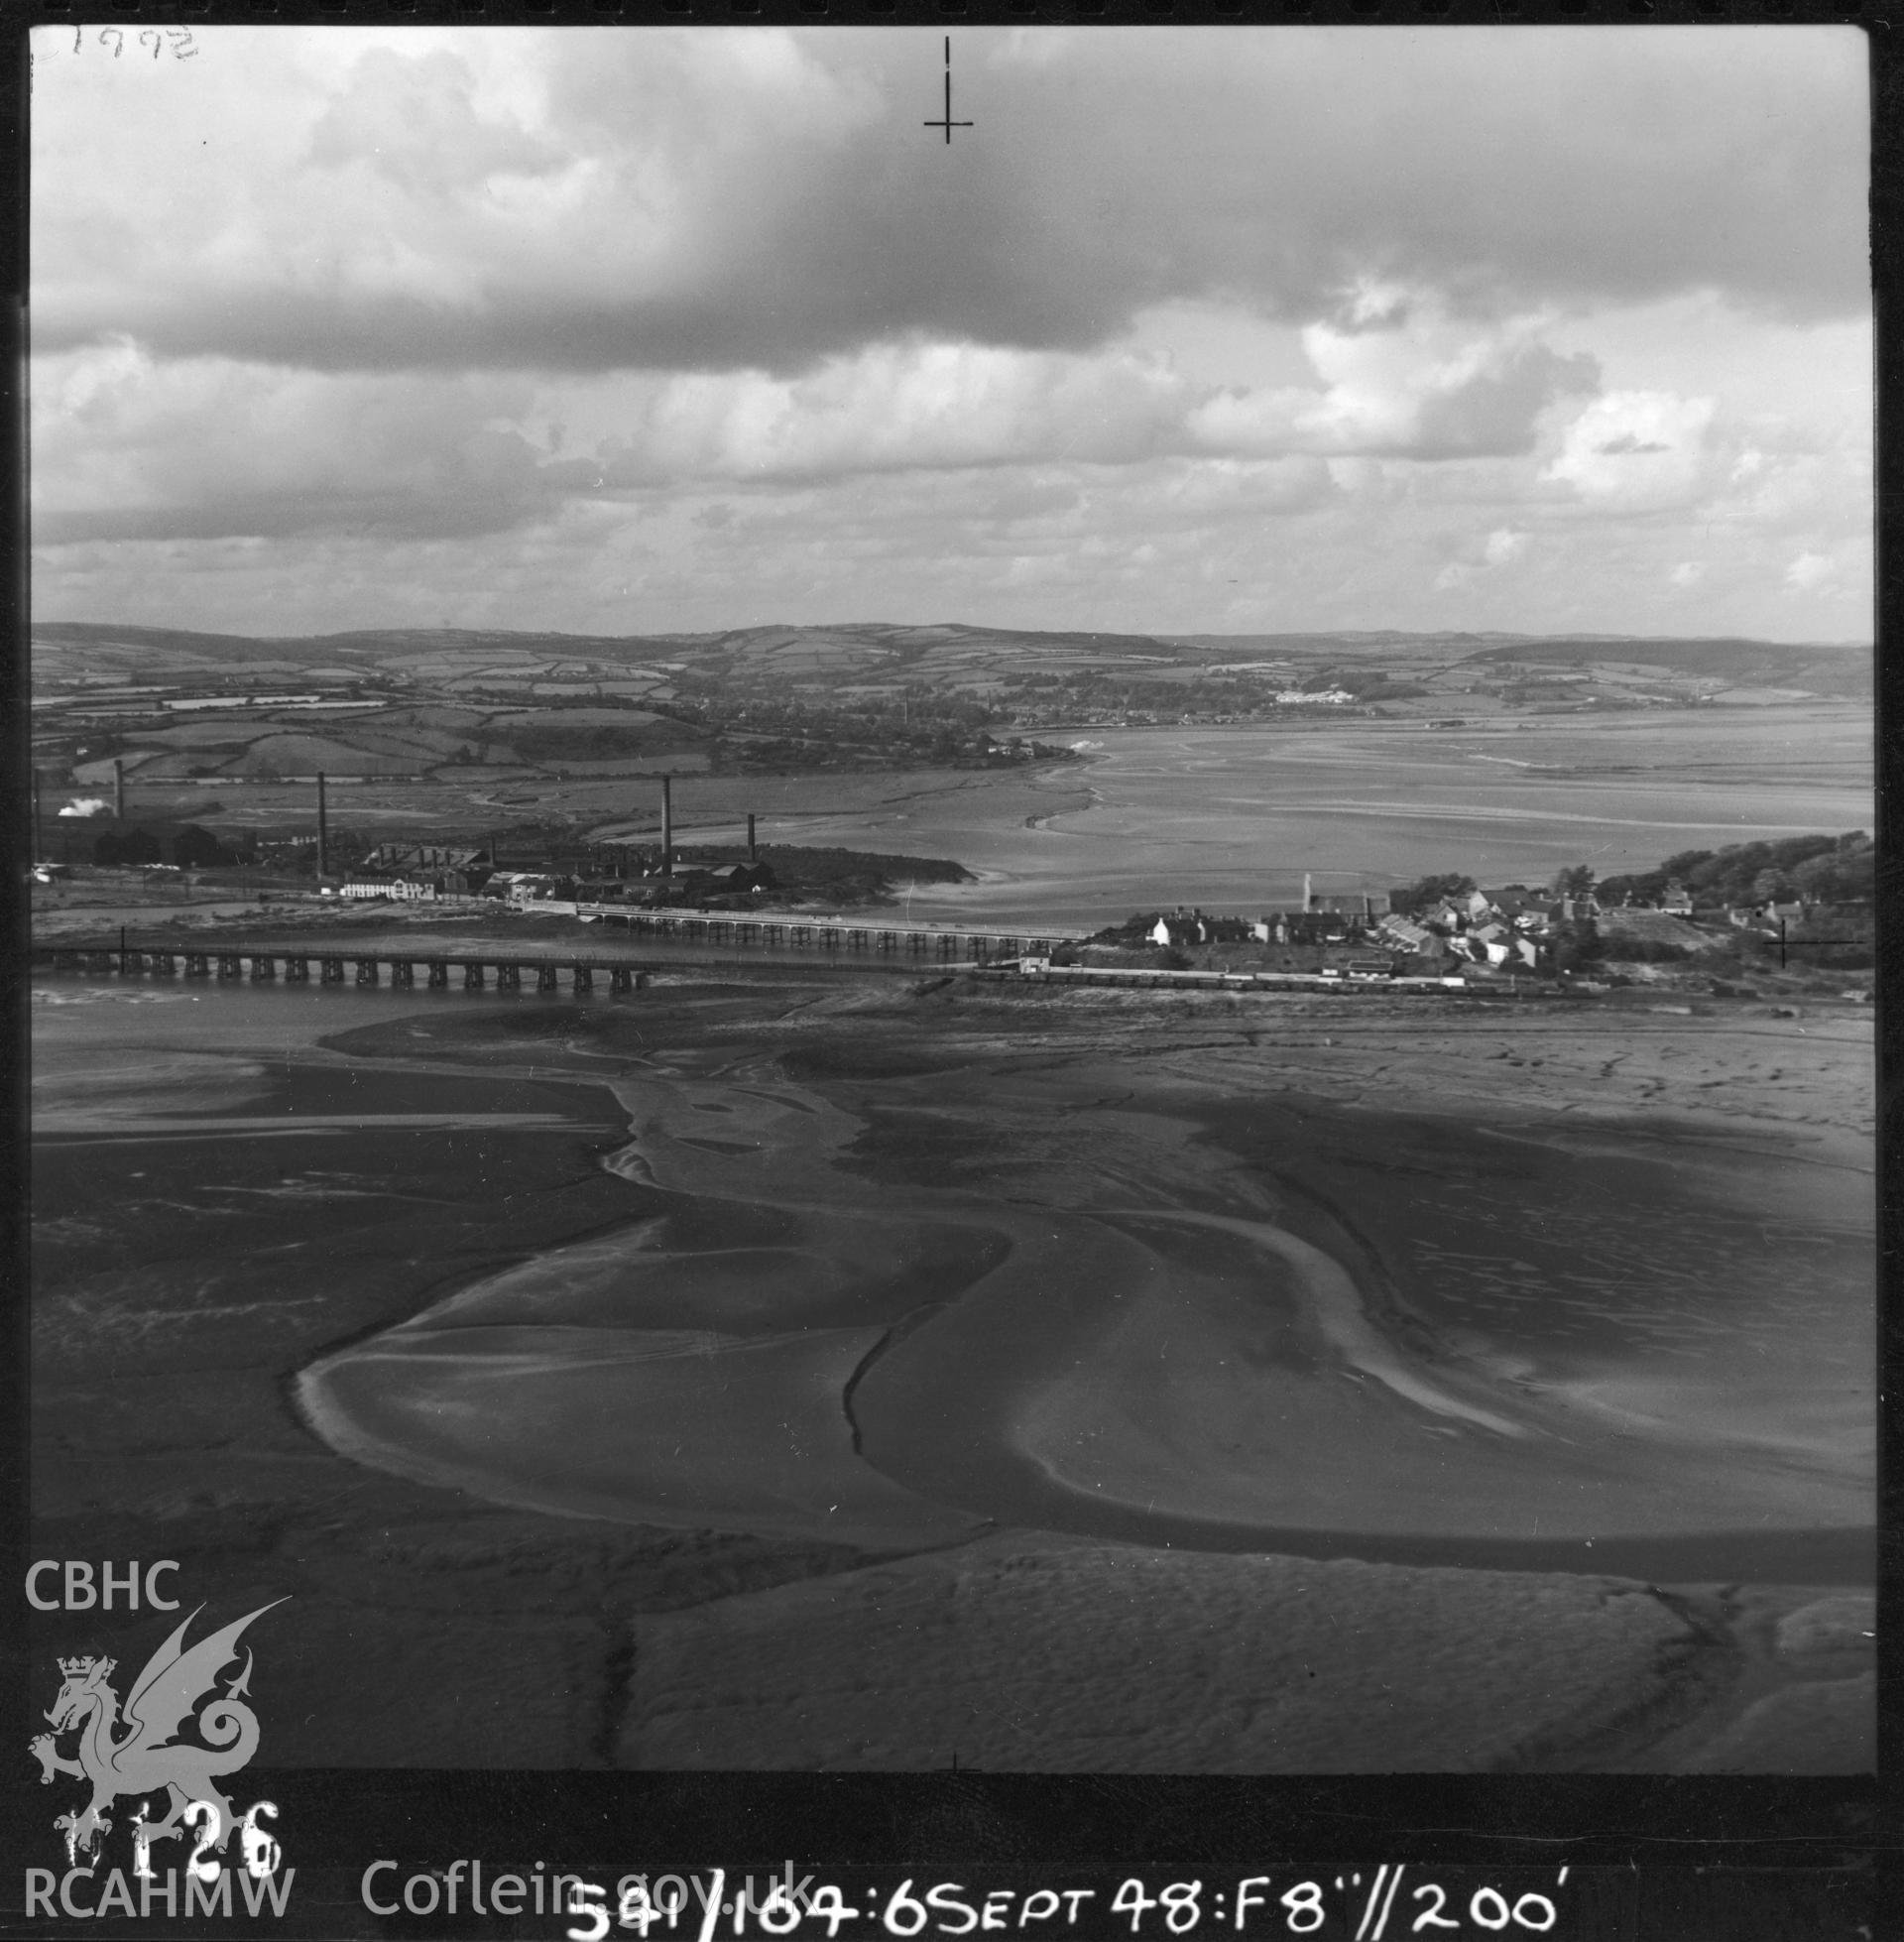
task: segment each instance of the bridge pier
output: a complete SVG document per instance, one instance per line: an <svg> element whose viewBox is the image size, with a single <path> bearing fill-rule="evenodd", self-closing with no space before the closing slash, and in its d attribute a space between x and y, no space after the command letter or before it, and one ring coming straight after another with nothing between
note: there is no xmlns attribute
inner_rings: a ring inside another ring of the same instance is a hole
<svg viewBox="0 0 1904 1942"><path fill-rule="evenodd" d="M492 969L498 990L524 991L531 970L538 993L562 990L564 968L577 995L598 990L597 973L606 974L609 990L621 995L646 988L650 976L636 966L553 958L531 960L467 957L414 958L402 950L275 950L237 944L184 949L81 944L44 946L34 960L57 971L162 977L183 977L270 982L281 976L287 983L309 984L313 954L322 984L345 984L347 968L358 986L377 986L388 964L392 986L408 991L425 982L434 990L451 984L451 966L462 966L464 989L485 989ZM691 940L722 949L756 945L788 947L837 954L877 954L889 962L900 955L985 965L1012 958L1049 957L1056 947L1049 938L923 925L712 912L692 913L628 912L622 919L633 931Z"/></svg>

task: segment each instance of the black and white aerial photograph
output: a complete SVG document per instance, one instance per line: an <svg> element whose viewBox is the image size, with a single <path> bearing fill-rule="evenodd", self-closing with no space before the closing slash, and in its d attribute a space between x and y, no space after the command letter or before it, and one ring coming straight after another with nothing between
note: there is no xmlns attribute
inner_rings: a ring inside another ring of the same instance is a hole
<svg viewBox="0 0 1904 1942"><path fill-rule="evenodd" d="M1875 1767L1874 500L1867 40L1843 27L744 26L225 25L191 13L32 33L29 345L32 1188L28 1806L48 1881L184 1866L204 1801L237 1825L264 1769L1176 1775L1864 1775Z"/></svg>

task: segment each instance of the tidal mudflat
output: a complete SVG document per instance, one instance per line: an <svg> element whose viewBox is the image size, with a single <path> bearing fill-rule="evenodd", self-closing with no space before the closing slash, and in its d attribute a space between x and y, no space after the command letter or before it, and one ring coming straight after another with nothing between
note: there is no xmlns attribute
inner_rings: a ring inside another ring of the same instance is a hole
<svg viewBox="0 0 1904 1942"><path fill-rule="evenodd" d="M1868 1760L1872 1465L1870 1024L1843 1006L1790 1022L1741 1004L1694 1021L1590 1004L1481 1014L1370 998L1258 1001L979 991L962 980L701 972L617 1004L497 996L40 989L36 1499L41 1517L103 1556L117 1521L162 1518L202 1573L299 1599L296 1682L335 1683L340 1652L369 1669L360 1733L313 1705L293 1762L573 1764L1261 1771L1515 1768L1854 1770ZM457 1671L460 1713L403 1677L431 1653Z"/></svg>

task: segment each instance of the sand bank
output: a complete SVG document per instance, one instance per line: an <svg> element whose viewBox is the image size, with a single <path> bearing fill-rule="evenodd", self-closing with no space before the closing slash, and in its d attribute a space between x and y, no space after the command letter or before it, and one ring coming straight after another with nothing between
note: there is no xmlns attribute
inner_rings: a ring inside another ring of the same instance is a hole
<svg viewBox="0 0 1904 1942"><path fill-rule="evenodd" d="M801 1010L795 1036L846 1030L838 1071L808 1048L774 1062L734 1033L625 1058L615 1084L635 1136L606 1164L672 1198L666 1228L557 1251L307 1371L299 1391L314 1425L351 1454L517 1506L803 1536L928 1542L976 1525L1016 1525L1232 1551L1249 1546L1418 1559L1446 1540L1450 1560L1593 1567L1634 1542L1650 1567L1681 1536L1709 1563L1735 1530L1740 1574L1856 1559L1869 1523L1871 1404L1856 1366L1860 1249L1842 1169L1794 1194L1789 1134L1761 1125L1747 1153L1694 1123L1556 1122L1526 1104L1484 1125L1391 1086L1379 1103L1260 1089L1255 1046L1158 1047L1143 1060L1083 1043L1003 1069L986 1054L916 1070L869 1051L891 1001L847 995ZM590 1427L551 1453L537 1427L551 1419ZM761 1220L780 1223L772 1246L747 1241Z"/></svg>
<svg viewBox="0 0 1904 1942"><path fill-rule="evenodd" d="M68 1262L38 1306L43 1428L35 1475L63 1555L120 1554L130 1513L193 1545L194 1569L270 1595L295 1582L313 1694L343 1653L365 1678L366 1727L356 1738L320 1724L286 1757L401 1763L935 1764L949 1738L966 1764L1238 1771L1257 1762L1854 1770L1867 1711L1860 1625L1783 1621L1857 1572L1804 1566L1868 1519L1868 1024L1530 1019L1486 1025L1322 1005L1031 1004L835 982L649 993L638 1005L328 995L297 1016L352 1030L326 1047L281 1030L283 993L242 995L220 1030L167 1049L245 1059L207 1117L260 1118L288 1098L315 1123L348 1102L380 1146L270 1167L242 1135L203 1143L243 1161L228 1179L129 1139L123 1164L170 1166L159 1193L47 1205ZM1621 1500L1618 1565L1666 1585L1747 1586L1767 1562L1710 1517L1729 1501L1791 1547L1778 1592L1693 1593L1642 1622L1572 1545L1572 1572L1539 1547L1585 1475ZM1325 1610L1336 1658L1253 1685L1222 1641L1260 1607L1297 1634ZM1423 1680L1482 1699L1432 1718L1370 1706L1367 1740L1315 1752L1353 1693ZM400 1667L439 1659L477 1710L420 1712ZM1174 1725L1120 1692L1208 1665ZM131 1054L152 1021L214 1003L114 1008L115 1055ZM388 1124L468 1085L457 1131ZM1579 1659L1559 1684L1550 1652L1534 1648L1550 1616ZM1021 1705L1015 1665L1050 1664L1049 1704ZM965 1741L961 1717L1011 1721L1010 1745ZM1290 1697L1310 1668L1332 1696L1310 1716ZM842 1690L831 1739L801 1692ZM1410 1568L1454 1559L1529 1567L1492 1573ZM315 1439L286 1405L300 1373ZM556 1112L558 1132L501 1120Z"/></svg>

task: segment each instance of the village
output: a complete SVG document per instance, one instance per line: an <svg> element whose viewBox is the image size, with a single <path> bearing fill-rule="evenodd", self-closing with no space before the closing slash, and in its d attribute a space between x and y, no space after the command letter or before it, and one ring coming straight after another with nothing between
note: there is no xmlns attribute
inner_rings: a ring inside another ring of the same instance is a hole
<svg viewBox="0 0 1904 1942"><path fill-rule="evenodd" d="M1483 888L1464 875L1435 876L1388 891L1321 891L1307 875L1299 899L1265 905L1253 915L1217 915L1194 909L1136 914L1056 958L1083 966L1152 966L1205 971L1266 970L1357 978L1649 982L1678 967L1716 977L1732 966L1870 974L1874 962L1873 850L1868 834L1857 831L1685 854L1667 869L1598 882L1584 865L1563 870L1550 885Z"/></svg>

